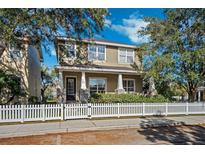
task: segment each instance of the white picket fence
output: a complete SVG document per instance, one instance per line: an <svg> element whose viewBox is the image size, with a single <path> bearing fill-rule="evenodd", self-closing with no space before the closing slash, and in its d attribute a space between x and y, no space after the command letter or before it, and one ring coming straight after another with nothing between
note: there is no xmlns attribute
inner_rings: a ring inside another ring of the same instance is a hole
<svg viewBox="0 0 205 154"><path fill-rule="evenodd" d="M44 105L46 104L38 105L0 105L0 122L13 122L36 121L57 120L78 119L88 119L102 117L112 117L135 116L158 115L178 115L201 114L205 114L205 103L115 103L99 104L66 104Z"/></svg>

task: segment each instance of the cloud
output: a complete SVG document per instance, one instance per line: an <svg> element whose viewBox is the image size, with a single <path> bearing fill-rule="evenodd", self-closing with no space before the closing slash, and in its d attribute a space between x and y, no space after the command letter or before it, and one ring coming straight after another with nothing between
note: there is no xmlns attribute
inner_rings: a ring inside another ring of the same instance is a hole
<svg viewBox="0 0 205 154"><path fill-rule="evenodd" d="M104 21L105 27L111 27L112 21L110 19L106 19L106 17Z"/></svg>
<svg viewBox="0 0 205 154"><path fill-rule="evenodd" d="M149 38L149 36L142 36L137 32L143 28L145 28L149 23L144 21L142 18L142 16L137 12L135 12L128 17L130 18L126 18L122 19L121 24L112 24L110 20L106 22L109 23L113 26L109 27L114 31L118 32L118 33L127 37L134 43L139 44L148 42Z"/></svg>
<svg viewBox="0 0 205 154"><path fill-rule="evenodd" d="M94 38L99 39L103 39L103 36L99 34L94 34Z"/></svg>
<svg viewBox="0 0 205 154"><path fill-rule="evenodd" d="M56 52L53 48L53 50L51 50L51 54L52 56L56 56Z"/></svg>

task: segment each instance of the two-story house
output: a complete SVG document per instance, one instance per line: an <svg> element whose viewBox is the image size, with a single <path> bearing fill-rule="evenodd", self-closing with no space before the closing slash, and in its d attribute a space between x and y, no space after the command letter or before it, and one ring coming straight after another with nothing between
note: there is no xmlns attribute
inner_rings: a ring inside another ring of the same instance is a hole
<svg viewBox="0 0 205 154"><path fill-rule="evenodd" d="M73 39L62 37L57 37L55 44L57 48L57 59L60 64L56 66L56 70L59 74L60 87L64 92L65 98L65 102L73 101L77 101L81 100L81 93L86 90L88 91L91 96L94 93L142 93L142 83L144 72L139 70L137 71L135 66L142 68L141 64L141 60L137 53L139 50L136 46L120 43L102 40L94 40L84 39L79 42Z"/></svg>
<svg viewBox="0 0 205 154"><path fill-rule="evenodd" d="M20 84L20 85L24 90L27 94L27 98L32 96L37 97L40 101L41 97L41 63L43 60L43 56L41 51L36 49L34 46L30 45L29 40L26 36L25 38L21 38L19 39L20 43L18 44L22 47L17 47L16 45L10 44L8 48L3 48L0 57L0 69L6 70L10 70L10 72L14 75L19 78ZM26 103L25 99L22 103ZM13 100L16 101L18 100Z"/></svg>

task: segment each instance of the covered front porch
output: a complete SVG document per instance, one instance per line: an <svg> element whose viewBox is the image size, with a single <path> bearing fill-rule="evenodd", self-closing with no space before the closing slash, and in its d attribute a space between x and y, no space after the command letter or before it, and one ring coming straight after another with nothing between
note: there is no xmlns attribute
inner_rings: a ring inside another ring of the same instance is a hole
<svg viewBox="0 0 205 154"><path fill-rule="evenodd" d="M142 84L143 74L136 71L130 70L111 69L101 69L103 68L96 69L84 68L76 67L78 68L70 67L63 67L61 66L58 71L59 75L59 82L64 94L64 102L62 103L75 102L79 102L83 100L86 96L84 95L88 95L88 97L94 93L128 93L141 93L142 91Z"/></svg>
<svg viewBox="0 0 205 154"><path fill-rule="evenodd" d="M198 102L205 101L205 86L201 86L197 88L197 93L196 97Z"/></svg>

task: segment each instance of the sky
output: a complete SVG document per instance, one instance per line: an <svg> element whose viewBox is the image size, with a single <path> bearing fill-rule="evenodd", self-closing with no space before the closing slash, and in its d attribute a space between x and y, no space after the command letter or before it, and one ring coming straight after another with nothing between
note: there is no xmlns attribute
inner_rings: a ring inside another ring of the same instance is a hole
<svg viewBox="0 0 205 154"><path fill-rule="evenodd" d="M111 15L107 17L106 16L104 29L98 34L95 34L94 37L101 40L102 39L107 40L124 43L135 45L139 45L148 41L148 36L141 36L136 32L139 30L143 27L146 27L147 23L142 19L145 17L157 17L162 19L164 18L163 9L158 8L160 9L155 8L151 9L141 9L143 8L137 9L125 9L121 8L117 9L111 8L113 9L109 9L110 14ZM58 64L57 62L55 49L53 48L52 52L49 54L44 51L43 52L44 60L44 64L50 68Z"/></svg>

